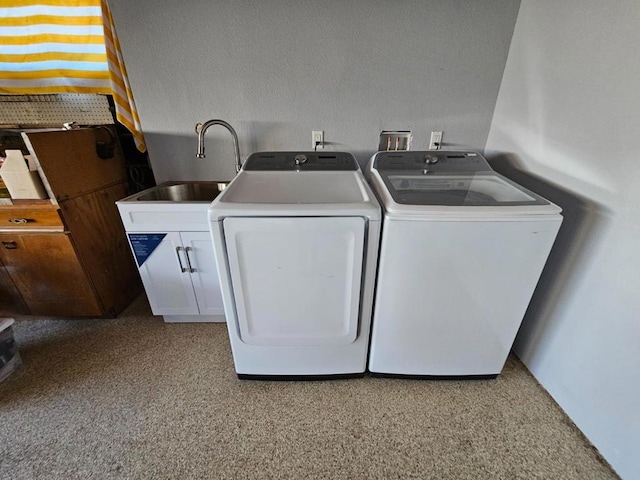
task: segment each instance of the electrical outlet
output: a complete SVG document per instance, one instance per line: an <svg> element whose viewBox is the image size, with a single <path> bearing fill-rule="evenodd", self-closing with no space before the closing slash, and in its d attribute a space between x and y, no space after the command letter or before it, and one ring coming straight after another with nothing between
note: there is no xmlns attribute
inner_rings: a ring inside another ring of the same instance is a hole
<svg viewBox="0 0 640 480"><path fill-rule="evenodd" d="M317 131L312 131L312 147L314 150L322 150L324 147L324 133L323 131L319 131L315 130Z"/></svg>
<svg viewBox="0 0 640 480"><path fill-rule="evenodd" d="M429 150L437 150L441 149L443 132L441 131L433 131L432 130L430 139Z"/></svg>
<svg viewBox="0 0 640 480"><path fill-rule="evenodd" d="M383 131L380 133L378 151L405 151L411 149L412 137L412 132L407 130L405 131Z"/></svg>

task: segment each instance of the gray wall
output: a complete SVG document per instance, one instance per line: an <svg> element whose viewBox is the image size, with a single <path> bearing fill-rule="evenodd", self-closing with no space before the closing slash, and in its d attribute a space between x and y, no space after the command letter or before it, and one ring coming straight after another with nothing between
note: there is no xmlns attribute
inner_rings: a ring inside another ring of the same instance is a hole
<svg viewBox="0 0 640 480"><path fill-rule="evenodd" d="M552 254L517 339L515 350L530 370L624 479L640 479L640 155L637 148L640 137L640 64L637 60L640 41L640 6L637 0L619 0L610 4L596 0L523 0L520 10L486 149L496 167L563 206L565 219Z"/></svg>
<svg viewBox="0 0 640 480"><path fill-rule="evenodd" d="M379 132L385 129L411 129L414 133L414 149L427 149L431 130L444 130L444 148L484 148L520 1L506 0L377 1L373 0L332 1L284 0L219 1L203 0L151 0L143 2L109 0L157 181L187 179L228 179L234 175L231 138L221 127L213 127L207 134L207 159L195 160L196 137L193 128L198 121L219 117L231 123L238 131L242 157L259 150L310 150L312 130L324 130L327 149L352 151L363 164L377 148Z"/></svg>

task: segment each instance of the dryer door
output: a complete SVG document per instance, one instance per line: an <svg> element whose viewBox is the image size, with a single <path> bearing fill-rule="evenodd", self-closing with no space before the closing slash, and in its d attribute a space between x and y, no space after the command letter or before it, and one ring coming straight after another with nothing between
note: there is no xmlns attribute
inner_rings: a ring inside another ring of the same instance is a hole
<svg viewBox="0 0 640 480"><path fill-rule="evenodd" d="M256 345L290 345L303 346L344 345L353 342L357 336L366 221L359 217L230 217L223 220L224 233L240 336L244 343Z"/></svg>

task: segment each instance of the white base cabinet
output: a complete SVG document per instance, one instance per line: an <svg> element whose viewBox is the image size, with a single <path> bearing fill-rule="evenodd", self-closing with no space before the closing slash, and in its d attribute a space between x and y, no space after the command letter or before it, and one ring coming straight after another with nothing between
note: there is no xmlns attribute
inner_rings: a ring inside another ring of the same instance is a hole
<svg viewBox="0 0 640 480"><path fill-rule="evenodd" d="M127 236L138 265L140 273L153 313L157 315L163 315L166 322L201 322L205 321L224 322L224 313L210 232L194 232L136 233L128 232Z"/></svg>
<svg viewBox="0 0 640 480"><path fill-rule="evenodd" d="M175 205L162 202L153 203L125 201L117 202L127 235L153 314L162 315L167 323L192 322L225 322L224 310L211 237L208 227L207 216L208 203L199 204Z"/></svg>

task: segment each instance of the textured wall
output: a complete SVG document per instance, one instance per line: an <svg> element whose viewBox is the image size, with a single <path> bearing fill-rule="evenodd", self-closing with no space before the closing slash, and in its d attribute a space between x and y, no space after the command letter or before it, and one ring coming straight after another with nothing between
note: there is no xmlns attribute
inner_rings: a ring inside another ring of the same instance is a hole
<svg viewBox="0 0 640 480"><path fill-rule="evenodd" d="M640 134L640 63L636 60L640 40L640 9L637 0L620 0L611 5L594 0L534 0L523 0L486 148L498 168L564 207L565 220L548 264L516 342L515 350L531 371L624 479L640 479L640 349L640 248L640 170L637 151Z"/></svg>
<svg viewBox="0 0 640 480"><path fill-rule="evenodd" d="M143 2L110 1L157 180L207 178L230 178L234 174L230 137L218 126L207 133L207 159L196 161L194 123L216 117L230 122L238 131L242 156L258 150L310 150L312 130L324 130L329 149L352 151L362 163L377 149L378 135L382 129L411 129L414 133L414 149L427 148L431 129L444 130L445 148L484 148L519 5L517 0L419 1L387 1L365 0L342 1L274 0L220 1L202 0L151 0Z"/></svg>

